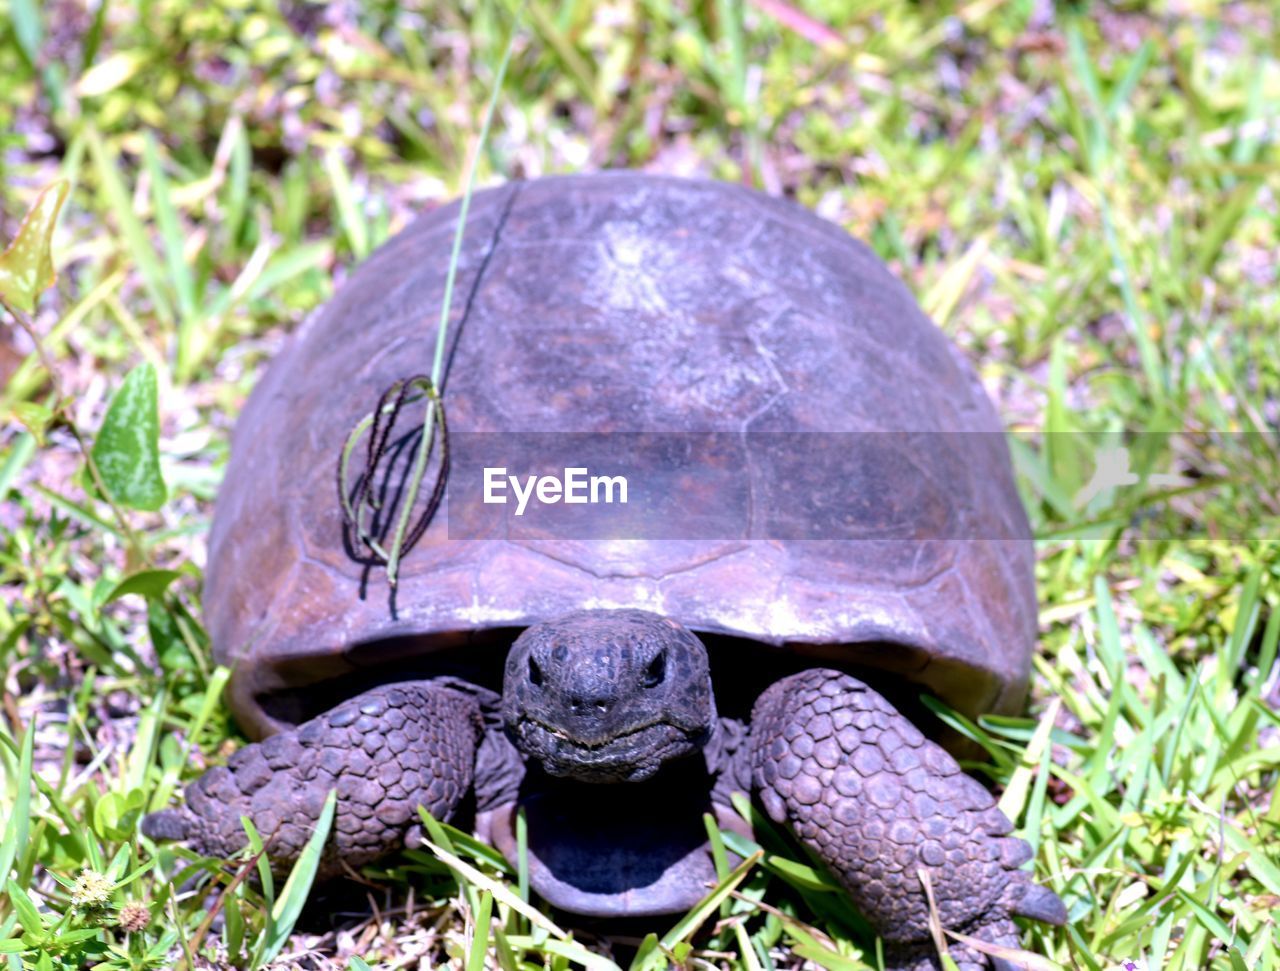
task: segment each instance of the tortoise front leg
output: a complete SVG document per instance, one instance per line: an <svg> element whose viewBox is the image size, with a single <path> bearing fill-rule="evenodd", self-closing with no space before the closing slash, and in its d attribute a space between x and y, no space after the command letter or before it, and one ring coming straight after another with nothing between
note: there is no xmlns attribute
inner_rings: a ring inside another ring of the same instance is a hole
<svg viewBox="0 0 1280 971"><path fill-rule="evenodd" d="M888 966L895 971L938 968L929 927L929 910L919 871L927 870L943 927L996 944L1018 948L1018 931L1010 916L1017 914L1056 924L1065 922L1064 906L1053 892L1032 883L1020 866L1032 856L1025 841L1006 837L1013 827L981 784L966 776L943 748L928 740L878 694L851 676L817 668L783 679L763 693L754 707L748 753L754 786L769 816L789 827L833 872L886 943ZM987 968L986 958L972 949L952 943L949 951L963 971Z"/></svg>
<svg viewBox="0 0 1280 971"><path fill-rule="evenodd" d="M262 836L274 869L284 870L297 858L311 834L331 789L337 792L336 818L321 868L322 875L333 875L345 864L357 867L403 846L421 805L438 818L447 819L473 784L477 753L486 729L482 706L496 705L496 695L453 682L440 680L397 683L366 691L298 727L239 750L226 765L213 768L185 788L186 805L149 814L142 823L143 833L153 839L182 840L203 856L230 857L248 844L240 816L248 816Z"/></svg>

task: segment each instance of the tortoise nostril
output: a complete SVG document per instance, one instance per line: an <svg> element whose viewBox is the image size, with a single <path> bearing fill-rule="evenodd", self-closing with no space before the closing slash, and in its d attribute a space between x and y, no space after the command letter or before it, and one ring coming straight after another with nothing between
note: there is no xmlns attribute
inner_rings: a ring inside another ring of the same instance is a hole
<svg viewBox="0 0 1280 971"><path fill-rule="evenodd" d="M588 697L580 695L574 695L569 700L570 709L577 715L592 713L601 714L607 714L613 706L614 699L602 697Z"/></svg>
<svg viewBox="0 0 1280 971"><path fill-rule="evenodd" d="M529 682L536 687L541 687L544 682L543 671L531 654L528 659L528 674Z"/></svg>
<svg viewBox="0 0 1280 971"><path fill-rule="evenodd" d="M658 652L646 669L643 680L643 686L648 689L656 687L665 680L666 668L666 650Z"/></svg>

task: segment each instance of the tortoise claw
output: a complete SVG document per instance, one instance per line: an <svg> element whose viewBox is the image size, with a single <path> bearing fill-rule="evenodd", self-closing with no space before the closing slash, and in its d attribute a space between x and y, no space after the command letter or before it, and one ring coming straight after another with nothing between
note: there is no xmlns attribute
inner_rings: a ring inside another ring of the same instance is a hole
<svg viewBox="0 0 1280 971"><path fill-rule="evenodd" d="M191 831L189 816L181 810L166 809L148 814L142 819L141 828L143 835L155 841L182 841L187 839Z"/></svg>
<svg viewBox="0 0 1280 971"><path fill-rule="evenodd" d="M1023 896L1014 906L1012 912L1016 915L1036 920L1056 926L1064 926L1067 922L1067 913L1064 903L1054 891L1037 884L1029 883Z"/></svg>

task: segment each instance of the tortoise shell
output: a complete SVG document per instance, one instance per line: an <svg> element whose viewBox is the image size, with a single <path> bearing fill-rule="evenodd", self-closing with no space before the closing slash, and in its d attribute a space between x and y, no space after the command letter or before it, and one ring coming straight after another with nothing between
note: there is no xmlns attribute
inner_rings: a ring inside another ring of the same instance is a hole
<svg viewBox="0 0 1280 971"><path fill-rule="evenodd" d="M828 433L830 446L800 469L772 465L752 483L756 494L785 511L797 481L817 486L838 517L853 508L859 528L847 536L825 530L832 511L799 508L789 530L708 538L498 538L449 538L449 495L403 563L392 611L384 571L366 569L343 543L343 517L334 484L335 462L350 431L392 382L430 369L459 208L456 203L423 215L374 253L292 337L255 388L238 423L212 526L204 606L217 660L235 666L228 698L249 734L266 736L294 719L270 700L324 683L341 686L373 666L422 664L437 653L583 608L638 607L671 617L694 631L764 644L801 655L877 668L929 689L965 714L1014 711L1023 701L1036 627L1032 544L997 415L970 367L875 254L844 231L791 203L728 184L618 172L513 183L473 195L457 270L444 395L451 433ZM869 433L895 433L857 462L838 444Z"/></svg>

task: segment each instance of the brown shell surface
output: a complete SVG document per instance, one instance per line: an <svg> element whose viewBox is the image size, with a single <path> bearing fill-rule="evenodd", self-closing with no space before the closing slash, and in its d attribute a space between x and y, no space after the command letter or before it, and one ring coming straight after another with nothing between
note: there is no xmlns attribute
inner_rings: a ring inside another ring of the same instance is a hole
<svg viewBox="0 0 1280 971"><path fill-rule="evenodd" d="M447 501L404 563L393 618L383 570L374 570L361 597L361 566L344 551L335 483L336 459L350 431L393 380L429 371L459 206L432 210L394 237L342 283L333 299L305 322L266 371L239 420L211 534L204 609L218 661L236 665L229 700L248 732L263 736L278 727L255 700L259 694L338 676L358 666L356 646L418 634L417 643L444 643L464 632L522 627L582 608L633 607L659 612L697 631L734 635L817 656L877 666L929 687L963 712L1011 711L1023 702L1036 626L1032 546L996 413L968 365L874 253L840 229L793 204L726 184L618 172L513 183L472 197L449 326L454 342L445 395L451 431L552 432L680 431L919 432L931 443L911 458L913 473L950 498L945 510L921 502L913 540L450 540ZM829 483L833 494L853 486L841 479Z"/></svg>

